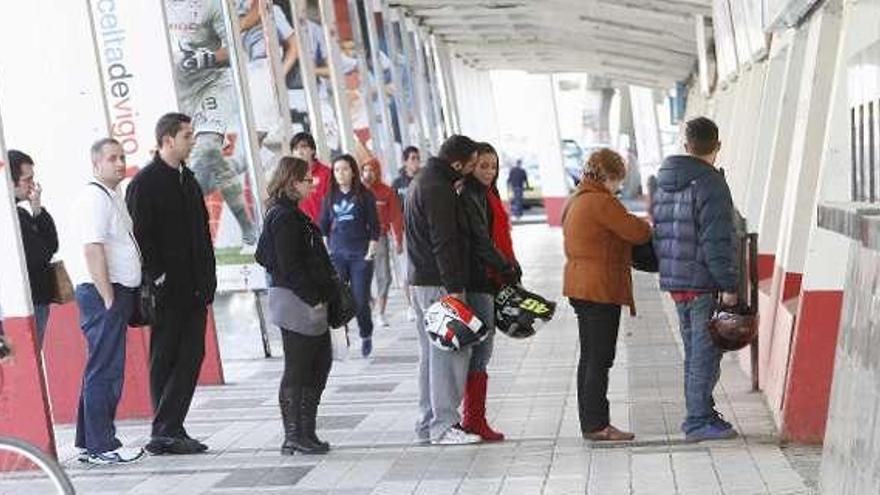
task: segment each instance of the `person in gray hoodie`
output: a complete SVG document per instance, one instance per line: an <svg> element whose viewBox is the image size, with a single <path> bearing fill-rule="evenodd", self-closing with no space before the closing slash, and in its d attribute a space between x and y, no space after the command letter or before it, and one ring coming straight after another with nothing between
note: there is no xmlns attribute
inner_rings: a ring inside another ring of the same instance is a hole
<svg viewBox="0 0 880 495"><path fill-rule="evenodd" d="M722 172L714 166L720 146L717 126L710 119L699 117L687 122L685 130L685 155L670 156L665 159L657 175L657 188L653 204L654 234L653 243L659 260L661 289L670 293L676 305L685 353L684 384L687 416L681 427L688 441L731 438L738 435L731 425L714 408L713 391L719 379L722 351L713 344L707 329L717 305L720 292L723 306L735 306L738 277L735 246L734 207L730 191Z"/></svg>

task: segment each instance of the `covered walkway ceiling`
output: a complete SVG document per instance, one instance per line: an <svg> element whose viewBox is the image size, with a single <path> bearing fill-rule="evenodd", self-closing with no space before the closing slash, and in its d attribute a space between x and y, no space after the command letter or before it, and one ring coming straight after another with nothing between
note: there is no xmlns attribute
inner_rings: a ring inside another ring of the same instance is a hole
<svg viewBox="0 0 880 495"><path fill-rule="evenodd" d="M403 7L448 44L452 51L470 65L482 69L516 69L534 72L581 72L622 82L658 87L668 87L674 82L686 79L694 68L696 60L695 13L711 17L711 0L391 0L391 4Z"/></svg>

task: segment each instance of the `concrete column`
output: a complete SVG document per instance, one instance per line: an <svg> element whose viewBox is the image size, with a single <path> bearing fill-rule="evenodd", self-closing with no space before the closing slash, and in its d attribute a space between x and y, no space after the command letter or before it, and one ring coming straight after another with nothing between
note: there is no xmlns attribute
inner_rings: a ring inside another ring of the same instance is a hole
<svg viewBox="0 0 880 495"><path fill-rule="evenodd" d="M645 180L649 171L655 171L660 165L663 158L656 104L654 98L654 90L649 88L634 86L630 86L629 91L633 125L635 133L638 158L638 164L629 164L633 166L637 166L644 171L642 175Z"/></svg>
<svg viewBox="0 0 880 495"><path fill-rule="evenodd" d="M357 61L361 103L364 107L370 132L370 139L373 153L381 158L385 163L385 146L386 138L383 128L385 123L381 121L381 115L376 112L376 107L373 103L373 91L381 91L381 84L377 81L371 79L371 72L367 64L364 34L361 29L360 12L358 6L359 0L347 0L347 7L348 18L351 29L352 39L355 47L354 54Z"/></svg>
<svg viewBox="0 0 880 495"><path fill-rule="evenodd" d="M290 106L286 81L286 74L282 74L283 68L282 64L283 54L276 28L275 14L272 2L268 0L257 0L260 14L262 30L265 42L267 58L270 64L271 82L271 90L274 96L275 107L277 112L278 132L281 136L272 136L281 140L281 153L288 156L291 152L290 141L293 136L293 128L290 116ZM264 164L261 159L260 164L261 169L268 169L271 164ZM303 58L308 58L308 52L301 52L300 62ZM261 143L255 142L258 148ZM249 85L253 84L253 81L249 81Z"/></svg>
<svg viewBox="0 0 880 495"><path fill-rule="evenodd" d="M410 144L414 144L424 150L428 150L428 131L424 111L424 97L422 93L422 87L417 77L417 62L412 35L408 26L411 21L404 16L400 9L392 9L392 15L396 16L401 42L401 49L405 63L405 70L409 83L409 89L411 93L410 109L412 122L412 140Z"/></svg>
<svg viewBox="0 0 880 495"><path fill-rule="evenodd" d="M806 257L806 248L810 225L802 221L815 213L817 183L825 142L825 133L828 122L831 88L835 73L826 69L836 66L839 44L841 20L841 0L829 0L811 22L799 99L797 119L794 123L793 148L790 160L783 214L782 230L784 235L780 240L778 254L782 256L781 263L789 273L803 273ZM845 127L845 120L840 127Z"/></svg>
<svg viewBox="0 0 880 495"><path fill-rule="evenodd" d="M746 117L747 104L751 83L753 79L753 71L744 68L737 79L729 84L727 91L729 108L728 112L723 121L718 121L720 139L722 144L717 163L720 167L724 168L727 180L734 198L736 197L735 185L737 176L742 167L735 160L740 147L750 146L750 144L741 140L741 135L744 131L742 123Z"/></svg>
<svg viewBox="0 0 880 495"><path fill-rule="evenodd" d="M36 160L36 175L43 188L43 204L53 216L59 231L61 246L59 256L73 273L83 257L74 235L79 213L72 205L75 188L90 176L88 149L93 140L110 134L95 43L90 25L89 3L83 2L63 2L53 5L49 13L42 2L14 2L3 5L4 18L21 20L40 19L38 30L29 22L8 22L0 32L0 112L2 116L2 142L27 152ZM0 248L4 254L0 263L0 303L2 307L4 331L18 351L16 361L3 365L4 386L0 393L0 435L18 436L33 442L49 453L55 452L47 391L54 391L47 384L42 360L36 348L30 295L18 228L18 219L13 204L9 167L4 165L0 169ZM62 327L47 329L47 342L66 333L77 337L80 333L75 316ZM61 307L54 306L52 320L62 320ZM46 32L64 42L46 44ZM72 371L74 383L82 377L81 372ZM62 409L53 398L56 415ZM6 161L4 146L0 160ZM64 307L75 311L75 304Z"/></svg>
<svg viewBox="0 0 880 495"><path fill-rule="evenodd" d="M259 148L254 116L252 107L247 70L247 58L244 51L241 35L241 28L234 0L222 0L221 3L228 37L226 46L229 54L229 62L234 84L234 91L237 97L239 122L232 124L240 126L239 135L248 167L248 177L251 182L251 190L257 205L264 205L266 198L265 175L259 155ZM262 216L263 208L252 208L255 222L262 226ZM272 91L272 87L265 90ZM274 25L272 31L274 33Z"/></svg>
<svg viewBox="0 0 880 495"><path fill-rule="evenodd" d="M832 0L825 3L800 30L806 32L803 67L797 90L797 112L794 120L782 124L793 127L791 135L792 144L783 196L778 189L767 193L782 196L782 211L776 248L776 260L770 302L776 309L770 346L767 378L765 388L770 406L785 436L789 418L784 415L783 404L788 402L786 391L789 385L801 379L800 375L792 372L791 365L801 359L810 359L812 349L799 348L792 352L792 341L795 319L799 310L802 280L810 225L804 220L811 218L816 204L816 189L825 140L833 73L826 68L836 67L841 23L841 0ZM819 363L810 363L818 368Z"/></svg>
<svg viewBox="0 0 880 495"><path fill-rule="evenodd" d="M418 61L417 66L424 81L426 109L430 124L429 135L432 141L432 145L436 150L445 137L445 130L436 79L434 75L433 63L427 39L429 35L421 26L415 25L413 30L415 47Z"/></svg>
<svg viewBox="0 0 880 495"><path fill-rule="evenodd" d="M410 107L407 103L407 89L404 85L403 72L399 61L403 60L402 48L399 44L399 40L397 35L399 23L391 18L391 11L387 5L387 0L377 0L377 5L380 11L385 38L388 49L388 55L391 60L391 71L393 83L395 90L393 98L396 103L395 108L400 136L401 146L406 147L413 143L410 126L412 112ZM399 159L402 163L402 155Z"/></svg>
<svg viewBox="0 0 880 495"><path fill-rule="evenodd" d="M446 44L438 39L436 44L439 61L439 65L446 89L449 102L449 108L452 125L452 134L461 134L461 119L459 111L458 96L451 66L451 61L452 57Z"/></svg>
<svg viewBox="0 0 880 495"><path fill-rule="evenodd" d="M774 137L778 128L783 99L782 91L785 76L788 47L787 42L780 48L779 38L775 37L770 55L766 62L767 68L767 73L762 90L760 108L756 117L757 127L750 167L749 180L746 189L746 199L742 202L743 214L752 222L756 224L760 221L765 193L770 170L770 161ZM772 266L759 274L762 279L770 276L772 272Z"/></svg>
<svg viewBox="0 0 880 495"><path fill-rule="evenodd" d="M460 96L457 100L458 110L461 119L459 132L475 139L491 142L496 145L500 143L500 136L492 84L488 71L484 71L473 69L465 65L461 60L453 58L451 62L451 70L453 74L453 82L456 87L456 93Z"/></svg>
<svg viewBox="0 0 880 495"><path fill-rule="evenodd" d="M347 153L354 153L356 148L347 92L344 82L341 65L341 55L335 8L333 0L318 0L320 15L328 52L327 57L328 64L331 74L330 80L332 88L342 150Z"/></svg>
<svg viewBox="0 0 880 495"><path fill-rule="evenodd" d="M412 18L403 18L404 46L411 69L411 79L414 89L415 97L414 101L421 134L421 149L429 153L436 151L437 147L437 139L436 128L433 123L433 110L427 82L426 67L423 48L420 44L416 25Z"/></svg>
<svg viewBox="0 0 880 495"><path fill-rule="evenodd" d="M803 249L799 255L791 251L791 261L797 263L796 255L802 257L803 282L792 340L792 348L782 414L782 435L795 441L820 443L824 438L837 341L851 241L844 236L818 227L818 203L844 202L850 199L850 168L839 166L850 161L849 120L850 97L847 93L849 55L844 39L852 34L837 10L822 13L830 18L817 38L820 65L815 69L814 96L811 113L818 121L813 136L823 132L818 144L805 148L799 188L799 198L793 211L792 222L801 224L791 228L792 243L800 243ZM824 112L828 119L822 120L820 112ZM834 71L826 71L825 67L835 67Z"/></svg>
<svg viewBox="0 0 880 495"><path fill-rule="evenodd" d="M534 91L529 92L533 97L535 125L533 129L537 134L536 142L540 143L538 157L541 176L541 187L548 224L552 226L561 226L562 209L568 196L568 188L565 177L562 155L555 90L555 83L552 75L535 75L531 78Z"/></svg>
<svg viewBox="0 0 880 495"><path fill-rule="evenodd" d="M307 108L312 134L315 140L317 156L322 160L329 161L330 155L325 129L324 116L321 110L321 103L319 98L317 78L315 73L314 56L315 47L312 46L311 38L308 33L308 20L306 6L306 0L289 0L292 22L299 52L298 64L305 92Z"/></svg>
<svg viewBox="0 0 880 495"><path fill-rule="evenodd" d="M742 110L736 124L738 132L725 147L732 152L728 155L731 159L724 164L727 171L735 205L745 215L747 191L750 177L753 156L760 126L756 120L760 114L760 108L762 101L762 95L767 72L767 66L764 62L751 65L745 76L744 99L741 103ZM757 231L757 218L747 218L750 231Z"/></svg>
<svg viewBox="0 0 880 495"><path fill-rule="evenodd" d="M786 55L786 65L782 88L782 97L778 116L773 134L770 157L767 163L769 170L761 206L761 214L759 218L759 256L764 257L763 263L772 267L775 261L775 253L779 235L784 190L792 147L793 127L792 123L796 117L798 98L798 92L802 75L808 30L802 28L791 34Z"/></svg>
<svg viewBox="0 0 880 495"><path fill-rule="evenodd" d="M376 95L379 110L377 118L381 120L379 127L383 134L383 143L384 153L382 170L388 183L392 181L396 175L396 171L403 166L401 154L402 149L395 145L395 135L389 105L389 97L386 93L385 88L384 70L382 65L381 48L379 42L378 30L375 16L380 12L376 7L374 0L362 0L363 4L367 38L369 42Z"/></svg>

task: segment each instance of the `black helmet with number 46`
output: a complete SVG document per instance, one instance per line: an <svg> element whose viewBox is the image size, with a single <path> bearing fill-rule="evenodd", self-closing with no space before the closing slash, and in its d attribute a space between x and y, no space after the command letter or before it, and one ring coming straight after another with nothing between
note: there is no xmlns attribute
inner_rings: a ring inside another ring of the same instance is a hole
<svg viewBox="0 0 880 495"><path fill-rule="evenodd" d="M534 335L539 327L552 319L556 308L556 303L548 300L517 285L506 285L496 294L495 303L496 328L503 333L513 338L522 339Z"/></svg>

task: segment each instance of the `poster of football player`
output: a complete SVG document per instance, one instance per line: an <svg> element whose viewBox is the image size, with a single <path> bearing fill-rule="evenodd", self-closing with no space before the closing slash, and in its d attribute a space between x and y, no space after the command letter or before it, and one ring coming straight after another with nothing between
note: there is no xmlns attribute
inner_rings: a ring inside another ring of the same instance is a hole
<svg viewBox="0 0 880 495"><path fill-rule="evenodd" d="M231 45L224 16L223 0L165 0L167 24L179 107L182 112L192 117L195 143L188 162L205 196L218 267L218 291L242 290L266 285L252 260L257 238L257 199L248 170L258 164L249 163L251 154L244 149L243 126L230 60Z"/></svg>

